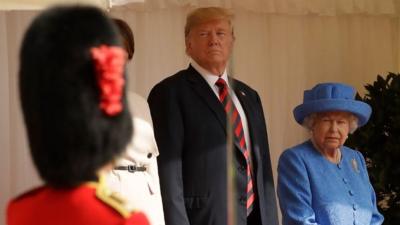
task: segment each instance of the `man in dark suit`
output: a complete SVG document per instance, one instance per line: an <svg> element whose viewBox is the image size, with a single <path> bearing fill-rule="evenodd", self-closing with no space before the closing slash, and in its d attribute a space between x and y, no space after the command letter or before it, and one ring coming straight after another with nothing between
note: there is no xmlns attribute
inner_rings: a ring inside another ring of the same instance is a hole
<svg viewBox="0 0 400 225"><path fill-rule="evenodd" d="M228 134L227 127L233 127L234 146L232 150L236 195L233 200L235 207L235 219L237 225L278 225L275 193L267 137L266 127L261 102L258 93L245 84L227 76L227 64L234 42L233 28L231 22L233 15L226 9L215 7L197 9L188 15L185 30L186 53L192 58L189 67L162 81L153 88L148 99L152 116L156 139L160 154L158 159L160 179L166 225L228 225L227 184L227 154L228 149L227 140Z"/></svg>

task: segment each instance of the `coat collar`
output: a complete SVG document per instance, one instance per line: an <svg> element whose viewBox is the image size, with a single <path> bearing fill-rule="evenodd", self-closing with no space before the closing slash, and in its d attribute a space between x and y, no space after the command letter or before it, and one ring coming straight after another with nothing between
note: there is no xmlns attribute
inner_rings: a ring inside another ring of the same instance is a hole
<svg viewBox="0 0 400 225"><path fill-rule="evenodd" d="M192 86L195 91L204 101L210 109L212 111L213 111L223 129L224 129L226 133L226 115L223 107L211 88L205 79L190 65L187 70L187 78L189 82Z"/></svg>

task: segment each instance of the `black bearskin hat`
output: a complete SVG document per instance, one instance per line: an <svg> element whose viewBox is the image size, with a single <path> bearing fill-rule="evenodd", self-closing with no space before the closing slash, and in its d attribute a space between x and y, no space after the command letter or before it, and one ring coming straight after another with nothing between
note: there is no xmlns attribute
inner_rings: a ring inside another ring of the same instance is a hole
<svg viewBox="0 0 400 225"><path fill-rule="evenodd" d="M97 64L103 65L95 60L93 49L102 52L100 58L106 59L110 68L115 70L115 62L112 54L106 54L121 47L118 31L113 22L101 10L91 6L57 6L46 10L36 17L26 32L22 44L20 55L19 86L23 115L27 130L31 152L35 166L46 183L54 187L73 187L87 181L94 181L98 179L97 174L99 169L119 156L124 150L132 135L132 123L126 96L125 54L123 61L119 61L120 67L119 80L112 80L113 85L118 88L119 98L115 99L114 92L110 94L109 82L99 74L103 71ZM107 109L111 102L111 108Z"/></svg>

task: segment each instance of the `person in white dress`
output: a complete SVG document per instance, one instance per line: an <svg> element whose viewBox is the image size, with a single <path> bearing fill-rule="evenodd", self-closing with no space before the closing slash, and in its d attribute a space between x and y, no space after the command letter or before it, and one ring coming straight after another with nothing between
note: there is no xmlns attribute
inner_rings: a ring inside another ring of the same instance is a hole
<svg viewBox="0 0 400 225"><path fill-rule="evenodd" d="M114 191L120 194L127 199L133 207L138 209L145 213L149 219L152 225L165 225L164 216L161 197L159 180L157 163L158 149L155 141L151 117L147 101L141 96L133 92L128 92L129 105L134 109L131 111L133 118L133 138L124 156L116 163L116 167L110 173L107 178L108 185ZM134 40L132 31L125 21L118 19L113 19L119 29L123 43L128 54L128 59L131 60L134 53Z"/></svg>

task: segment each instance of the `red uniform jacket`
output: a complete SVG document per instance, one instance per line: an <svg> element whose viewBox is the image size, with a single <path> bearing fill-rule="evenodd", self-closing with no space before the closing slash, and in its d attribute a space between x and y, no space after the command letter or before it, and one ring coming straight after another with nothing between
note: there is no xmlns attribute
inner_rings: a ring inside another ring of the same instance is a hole
<svg viewBox="0 0 400 225"><path fill-rule="evenodd" d="M56 189L46 186L41 187L28 192L10 202L7 211L7 225L26 225L30 224L47 225L127 225L149 225L148 221L144 213L134 212L127 210L122 199L113 195L106 189L96 183L85 184L73 189Z"/></svg>

